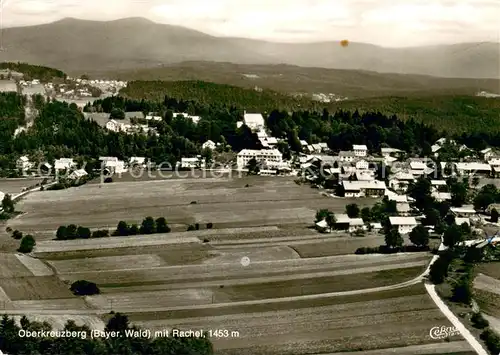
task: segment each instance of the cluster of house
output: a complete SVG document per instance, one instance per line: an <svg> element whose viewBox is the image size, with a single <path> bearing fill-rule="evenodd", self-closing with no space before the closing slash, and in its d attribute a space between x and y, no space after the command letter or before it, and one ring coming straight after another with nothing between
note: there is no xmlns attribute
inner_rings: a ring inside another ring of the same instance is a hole
<svg viewBox="0 0 500 355"><path fill-rule="evenodd" d="M325 94L323 93L315 93L311 95L313 100L325 103L336 102L343 101L349 99L346 97L342 97L332 93Z"/></svg>
<svg viewBox="0 0 500 355"><path fill-rule="evenodd" d="M244 112L243 120L238 122L237 126L240 127L245 124L247 126L256 134L263 149L256 150L248 149L241 150L237 155L236 161L237 169L242 170L246 169L250 161L254 159L259 165L260 170L259 175L276 175L279 173L289 173L292 171L290 162L284 161L282 153L276 148L279 142L277 138L271 136L267 133L263 116L259 113L250 113Z"/></svg>
<svg viewBox="0 0 500 355"><path fill-rule="evenodd" d="M26 174L55 174L63 172L66 172L68 178L73 179L78 179L88 175L87 171L83 168L78 168L78 163L72 158L60 158L55 160L53 164L47 163L40 164L37 168L28 156L21 156L16 162L16 168ZM101 169L105 175L118 174L125 173L132 167L138 166L144 168L151 162L145 157L132 157L126 162L116 157L107 157L103 156L98 158L101 163Z"/></svg>
<svg viewBox="0 0 500 355"><path fill-rule="evenodd" d="M74 80L77 84L84 85L88 85L99 88L103 91L112 92L117 92L121 89L127 86L127 82L126 81L114 80L98 80L100 79L91 80L83 79L79 78L75 79L67 78L70 80Z"/></svg>
<svg viewBox="0 0 500 355"><path fill-rule="evenodd" d="M434 162L424 158L411 158L401 162L404 151L388 147L382 148L380 154L376 156L369 156L366 145L354 145L351 151L339 152L337 156L321 155L301 155L300 161L303 174L309 181L316 181L320 172L330 176L334 175L338 177L337 183L342 185L345 197L385 197L396 202L397 216L390 219L391 225L397 227L401 234L409 233L423 216L417 216L418 211L413 211L410 207L411 198L406 193L409 185L423 175L436 177L430 180L432 196L439 201L446 201L451 200L451 194L445 180L438 175L438 167L434 166ZM500 156L490 148L484 149L476 155L466 147L462 146L458 150L470 152L468 161L462 162L441 162L441 174L445 176L444 170L449 167L453 174L463 176L477 175L490 176L500 168ZM464 206L459 208L452 208L451 211L455 216L457 224L469 224L477 218L475 209L471 206ZM348 225L344 230L352 231L358 228L361 222L357 219L349 220L341 215L338 223ZM377 180L377 173L382 166L383 172L386 166L390 167L390 175L384 177L384 181ZM439 139L432 148L437 155L445 143L446 139ZM322 172L310 167L318 166L317 161L322 166L326 166ZM317 228L324 229L326 225L326 221L321 221ZM363 223L362 228L367 227Z"/></svg>

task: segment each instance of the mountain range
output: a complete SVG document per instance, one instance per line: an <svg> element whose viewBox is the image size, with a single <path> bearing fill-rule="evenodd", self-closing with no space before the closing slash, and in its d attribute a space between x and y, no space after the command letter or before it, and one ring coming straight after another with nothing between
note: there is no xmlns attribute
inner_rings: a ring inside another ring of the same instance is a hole
<svg viewBox="0 0 500 355"><path fill-rule="evenodd" d="M54 67L72 74L100 73L112 70L131 70L153 68L188 61L222 62L259 65L278 64L335 69L364 70L382 73L415 74L451 78L491 78L500 79L500 44L491 42L400 48L388 48L362 43L351 43L345 48L338 41L310 43L278 43L242 38L217 37L183 27L161 24L141 18L131 18L103 22L67 18L50 24L4 29L4 51L0 52L0 61L17 61Z"/></svg>

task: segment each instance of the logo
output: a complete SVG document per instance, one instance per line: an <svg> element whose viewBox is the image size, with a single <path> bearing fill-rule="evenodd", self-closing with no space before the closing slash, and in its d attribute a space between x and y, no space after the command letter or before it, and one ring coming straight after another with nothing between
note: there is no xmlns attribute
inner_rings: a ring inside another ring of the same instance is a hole
<svg viewBox="0 0 500 355"><path fill-rule="evenodd" d="M453 336L460 335L460 333L456 327L450 327L442 326L440 327L435 327L431 328L429 334L432 339L445 339Z"/></svg>

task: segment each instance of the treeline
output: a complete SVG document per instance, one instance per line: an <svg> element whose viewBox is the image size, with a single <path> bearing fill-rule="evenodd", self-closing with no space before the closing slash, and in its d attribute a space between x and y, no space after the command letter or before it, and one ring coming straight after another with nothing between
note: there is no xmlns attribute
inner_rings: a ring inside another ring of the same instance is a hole
<svg viewBox="0 0 500 355"><path fill-rule="evenodd" d="M0 69L8 69L19 72L23 73L26 80L34 79L38 79L43 82L48 82L55 78L59 78L66 79L67 75L63 72L57 69L52 68L43 66L33 65L25 63L17 62L18 63L10 62L2 62L0 65Z"/></svg>
<svg viewBox="0 0 500 355"><path fill-rule="evenodd" d="M56 240L68 240L81 239L98 238L102 238L109 237L109 230L98 230L91 232L90 228L81 226L78 226L74 224L72 224L65 226L59 226L56 232Z"/></svg>
<svg viewBox="0 0 500 355"><path fill-rule="evenodd" d="M135 335L140 329L130 324L127 316L116 312L107 322L105 329L106 333L116 332L117 336L108 338L102 337L91 337L91 329L87 326L78 326L72 319L66 323L63 330L68 336L58 336L57 332L62 330L53 330L51 325L47 322L40 322L30 321L27 317L23 316L20 321L20 326L15 323L14 318L4 315L0 323L0 350L10 355L36 355L40 354L63 355L73 354L86 355L113 355L117 354L152 355L213 355L213 346L207 337L200 338L188 337L174 337L148 338ZM24 336L30 332L42 332L46 332L46 336Z"/></svg>

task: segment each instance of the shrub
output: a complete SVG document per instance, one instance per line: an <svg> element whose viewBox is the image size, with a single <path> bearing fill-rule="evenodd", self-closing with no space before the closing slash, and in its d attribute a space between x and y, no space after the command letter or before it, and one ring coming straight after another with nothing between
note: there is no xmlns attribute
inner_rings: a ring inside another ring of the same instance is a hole
<svg viewBox="0 0 500 355"><path fill-rule="evenodd" d="M204 238L203 241L203 243L209 243L209 239L208 238Z"/></svg>
<svg viewBox="0 0 500 355"><path fill-rule="evenodd" d="M198 230L200 229L200 224L198 223L195 224L195 229Z"/></svg>
<svg viewBox="0 0 500 355"><path fill-rule="evenodd" d="M194 225L189 225L187 229L187 231L194 231L196 229Z"/></svg>
<svg viewBox="0 0 500 355"><path fill-rule="evenodd" d="M13 238L17 240L19 240L23 238L23 233L18 230L15 230L12 234L12 238Z"/></svg>
<svg viewBox="0 0 500 355"><path fill-rule="evenodd" d="M11 227L7 227L6 230L7 233L11 233L12 232L12 228Z"/></svg>
<svg viewBox="0 0 500 355"><path fill-rule="evenodd" d="M210 222L206 224L206 228L208 229L212 229L213 227L213 223Z"/></svg>
<svg viewBox="0 0 500 355"><path fill-rule="evenodd" d="M74 294L78 296L83 296L99 294L100 290L99 289L95 283L84 280L77 280L79 281L75 281L71 286L70 289L73 293Z"/></svg>
<svg viewBox="0 0 500 355"><path fill-rule="evenodd" d="M197 201L191 201L190 204L197 204Z"/></svg>
<svg viewBox="0 0 500 355"><path fill-rule="evenodd" d="M471 318L472 325L476 328L481 329L483 329L489 326L489 323L483 316L480 312L476 312L478 313L474 313Z"/></svg>
<svg viewBox="0 0 500 355"><path fill-rule="evenodd" d="M91 238L100 238L109 237L109 231L107 230L97 230L92 233Z"/></svg>
<svg viewBox="0 0 500 355"><path fill-rule="evenodd" d="M30 235L27 235L23 237L21 241L20 246L18 249L18 252L23 253L30 253L33 249L36 244L34 237Z"/></svg>
<svg viewBox="0 0 500 355"><path fill-rule="evenodd" d="M108 178L105 178L104 183L112 183L113 181L114 180L110 177L106 177Z"/></svg>

